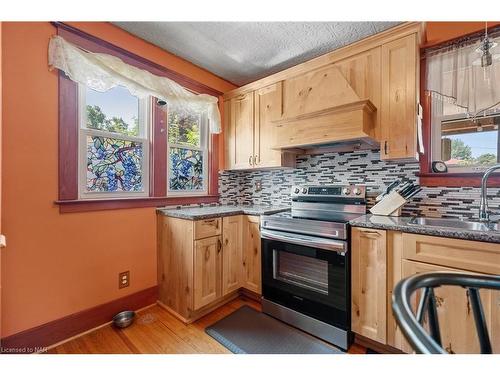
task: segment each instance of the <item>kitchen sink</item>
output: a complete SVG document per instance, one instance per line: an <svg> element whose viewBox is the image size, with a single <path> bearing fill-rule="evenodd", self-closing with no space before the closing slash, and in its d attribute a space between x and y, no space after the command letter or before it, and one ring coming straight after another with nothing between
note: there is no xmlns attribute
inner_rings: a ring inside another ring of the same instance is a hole
<svg viewBox="0 0 500 375"><path fill-rule="evenodd" d="M435 218L421 217L414 217L409 221L408 225L422 225L438 227L457 229L465 230L480 231L496 231L500 229L499 223L484 223L480 222L464 221L456 219Z"/></svg>

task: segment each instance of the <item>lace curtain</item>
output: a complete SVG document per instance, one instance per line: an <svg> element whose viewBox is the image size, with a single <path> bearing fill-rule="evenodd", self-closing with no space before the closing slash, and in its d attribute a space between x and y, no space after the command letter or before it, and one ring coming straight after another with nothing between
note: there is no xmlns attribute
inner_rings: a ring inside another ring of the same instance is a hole
<svg viewBox="0 0 500 375"><path fill-rule="evenodd" d="M432 95L433 103L437 100L457 107L457 112L465 113L471 117L484 114L487 110L500 106L500 47L500 37L489 39L498 45L490 50L493 56L493 62L490 66L483 68L480 61L482 55L477 50L482 40L452 46L426 54L427 65L426 88L427 92Z"/></svg>
<svg viewBox="0 0 500 375"><path fill-rule="evenodd" d="M131 94L141 98L152 96L167 102L169 107L187 111L194 110L207 113L211 133L221 133L221 120L218 105L218 98L205 94L194 94L175 82L167 78L155 75L145 70L127 64L117 57L107 54L88 52L68 42L60 36L53 36L49 43L48 55L49 67L62 70L71 80L83 84L96 91L105 92L117 86L124 86Z"/></svg>

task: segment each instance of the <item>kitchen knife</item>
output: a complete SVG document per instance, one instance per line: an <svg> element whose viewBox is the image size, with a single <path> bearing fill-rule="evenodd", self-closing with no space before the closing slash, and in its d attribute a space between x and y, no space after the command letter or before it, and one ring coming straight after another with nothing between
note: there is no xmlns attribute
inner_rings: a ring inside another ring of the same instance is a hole
<svg viewBox="0 0 500 375"><path fill-rule="evenodd" d="M415 190L414 190L409 194L403 199L408 200L420 192L422 189L421 187L417 185L419 187Z"/></svg>

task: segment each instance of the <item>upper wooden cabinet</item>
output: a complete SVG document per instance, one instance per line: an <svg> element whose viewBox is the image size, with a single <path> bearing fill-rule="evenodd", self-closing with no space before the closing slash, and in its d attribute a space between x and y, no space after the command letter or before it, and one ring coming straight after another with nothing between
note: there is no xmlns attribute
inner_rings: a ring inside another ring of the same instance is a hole
<svg viewBox="0 0 500 375"><path fill-rule="evenodd" d="M254 157L254 98L253 91L231 99L224 109L228 112L225 117L230 121L227 125L226 142L226 163L228 163L228 169L245 169L252 168Z"/></svg>
<svg viewBox="0 0 500 375"><path fill-rule="evenodd" d="M225 102L225 115L227 127L226 138L226 170L280 167L293 167L295 162L295 156L272 148L276 144L277 128L273 121L281 117L282 106L281 83L277 83L231 99Z"/></svg>
<svg viewBox="0 0 500 375"><path fill-rule="evenodd" d="M231 112L226 116L227 142L226 146L230 153L226 160L226 168L231 169L245 169L262 167L289 166L288 162L278 150L289 150L294 152L321 145L349 142L354 148L360 141L372 148L381 148L381 158L386 160L417 159L417 118L419 75L418 48L421 32L422 23L408 23L378 34L239 88L225 94L226 110ZM236 132L240 122L249 123L250 116L240 116L241 108L236 107L232 102L253 96L254 118L253 138L240 148L241 134L248 134L249 127L244 126L245 131ZM249 150L251 145L253 149L252 159Z"/></svg>
<svg viewBox="0 0 500 375"><path fill-rule="evenodd" d="M383 45L381 50L382 60L381 78L382 82L381 121L382 126L381 159L387 160L392 159L417 159L417 106L419 81L418 76L418 49L416 33Z"/></svg>

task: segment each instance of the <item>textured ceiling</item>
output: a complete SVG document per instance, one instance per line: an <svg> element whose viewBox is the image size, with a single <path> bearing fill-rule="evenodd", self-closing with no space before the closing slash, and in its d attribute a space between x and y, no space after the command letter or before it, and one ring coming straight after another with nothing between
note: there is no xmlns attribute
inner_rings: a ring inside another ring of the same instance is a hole
<svg viewBox="0 0 500 375"><path fill-rule="evenodd" d="M308 60L394 26L400 22L115 22L117 26L168 51L210 71L223 78L238 85L242 85L287 68Z"/></svg>

